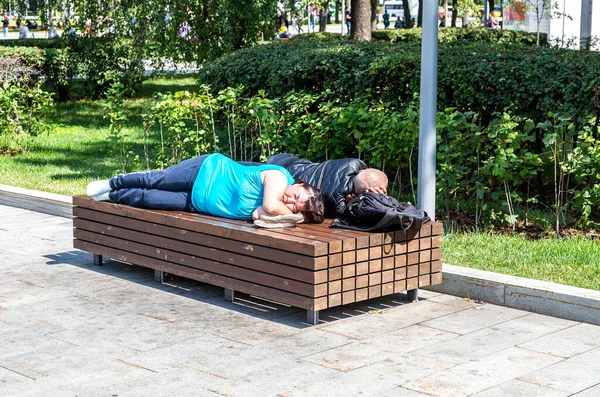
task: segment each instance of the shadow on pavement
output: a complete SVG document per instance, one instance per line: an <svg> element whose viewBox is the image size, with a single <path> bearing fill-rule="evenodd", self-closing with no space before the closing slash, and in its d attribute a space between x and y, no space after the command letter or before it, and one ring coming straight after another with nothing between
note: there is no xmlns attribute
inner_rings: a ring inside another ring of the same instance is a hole
<svg viewBox="0 0 600 397"><path fill-rule="evenodd" d="M246 314L296 328L305 328L313 326L306 322L306 310L275 302L252 295L236 292L236 298L234 302L225 301L223 288L171 274L165 274L163 284L154 280L154 270L148 268L114 260L104 257L102 266L93 265L92 254L77 250L44 255L48 260L47 265L59 265L66 264L108 276L150 287L159 290L187 297L200 302ZM386 296L352 304L331 308L320 312L320 325L368 314L377 313L383 310L412 303L406 300L406 294L394 294Z"/></svg>

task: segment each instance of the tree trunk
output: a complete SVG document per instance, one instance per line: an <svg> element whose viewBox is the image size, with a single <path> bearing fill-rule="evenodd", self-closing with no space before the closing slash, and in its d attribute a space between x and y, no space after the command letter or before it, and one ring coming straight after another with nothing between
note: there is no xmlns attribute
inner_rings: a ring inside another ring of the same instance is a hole
<svg viewBox="0 0 600 397"><path fill-rule="evenodd" d="M371 0L371 31L373 31L377 30L377 25L378 19L377 8L378 0Z"/></svg>
<svg viewBox="0 0 600 397"><path fill-rule="evenodd" d="M537 32L536 35L536 45L539 46L540 42L540 29L542 16L538 13L535 15L537 16L536 27Z"/></svg>
<svg viewBox="0 0 600 397"><path fill-rule="evenodd" d="M402 0L403 4L404 12L405 28L412 28L412 17L410 12L409 1L407 0Z"/></svg>
<svg viewBox="0 0 600 397"><path fill-rule="evenodd" d="M320 12L319 25L319 32L326 32L327 22L327 15L329 11L329 3L328 1L321 4Z"/></svg>
<svg viewBox="0 0 600 397"><path fill-rule="evenodd" d="M443 17L443 26L446 27L448 26L448 0L444 0L443 3L444 14Z"/></svg>
<svg viewBox="0 0 600 397"><path fill-rule="evenodd" d="M423 0L419 0L418 7L417 26L418 27L422 27L423 9Z"/></svg>
<svg viewBox="0 0 600 397"><path fill-rule="evenodd" d="M244 40L246 33L246 28L245 21L239 21L241 22L240 27L239 25L237 29L235 29L233 41L233 46L234 50L237 50L242 48L244 44Z"/></svg>
<svg viewBox="0 0 600 397"><path fill-rule="evenodd" d="M336 4L335 8L336 12L335 13L335 23L338 24L342 22L342 19L340 19L341 9L341 1L337 0L335 4Z"/></svg>
<svg viewBox="0 0 600 397"><path fill-rule="evenodd" d="M351 39L361 41L367 41L371 40L371 0L351 0Z"/></svg>
<svg viewBox="0 0 600 397"><path fill-rule="evenodd" d="M451 27L455 28L456 27L457 13L457 6L458 0L452 0L453 10L452 14Z"/></svg>

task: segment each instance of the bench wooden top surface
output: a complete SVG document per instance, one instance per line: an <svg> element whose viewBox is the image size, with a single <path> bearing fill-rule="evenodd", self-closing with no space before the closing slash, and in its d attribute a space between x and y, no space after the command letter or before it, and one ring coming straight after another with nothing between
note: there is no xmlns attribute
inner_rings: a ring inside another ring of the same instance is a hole
<svg viewBox="0 0 600 397"><path fill-rule="evenodd" d="M183 212L141 209L125 205L108 202L98 202L85 195L73 196L74 216L101 222L112 217L130 218L132 222L140 220L192 232L196 232L221 238L259 245L308 256L316 257L374 247L415 238L441 234L442 225L434 222L429 222L420 230L385 232L363 232L329 227L333 219L327 219L321 224L301 224L294 228L274 229L257 228L249 221L234 220L202 214Z"/></svg>

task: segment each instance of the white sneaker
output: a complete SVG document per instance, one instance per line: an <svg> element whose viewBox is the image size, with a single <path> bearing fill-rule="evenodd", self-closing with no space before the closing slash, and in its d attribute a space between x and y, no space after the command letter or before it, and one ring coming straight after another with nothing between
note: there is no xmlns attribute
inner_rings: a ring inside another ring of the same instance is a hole
<svg viewBox="0 0 600 397"><path fill-rule="evenodd" d="M98 181L94 181L90 182L87 186L86 193L89 196L96 196L105 193L109 192L112 190L109 183L109 180L96 180Z"/></svg>
<svg viewBox="0 0 600 397"><path fill-rule="evenodd" d="M94 200L99 201L111 201L110 197L109 196L110 190L109 192L105 192L97 195L93 195L90 197Z"/></svg>

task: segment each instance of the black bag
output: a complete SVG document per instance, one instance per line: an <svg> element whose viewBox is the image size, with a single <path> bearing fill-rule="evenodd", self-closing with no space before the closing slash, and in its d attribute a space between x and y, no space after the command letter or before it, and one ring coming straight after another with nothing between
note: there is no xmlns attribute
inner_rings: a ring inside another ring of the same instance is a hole
<svg viewBox="0 0 600 397"><path fill-rule="evenodd" d="M336 227L362 231L378 231L400 229L420 229L423 223L428 221L429 217L425 213L421 213L411 204L407 202L400 202L394 198L383 194L369 192L365 192L350 200L342 218L336 218L329 227Z"/></svg>

